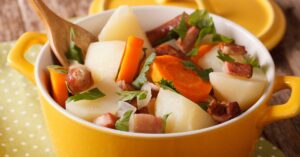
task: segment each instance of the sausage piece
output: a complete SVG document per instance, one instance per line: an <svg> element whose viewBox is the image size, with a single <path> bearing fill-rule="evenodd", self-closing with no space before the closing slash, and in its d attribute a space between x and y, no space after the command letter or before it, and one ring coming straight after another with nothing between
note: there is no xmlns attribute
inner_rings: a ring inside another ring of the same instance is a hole
<svg viewBox="0 0 300 157"><path fill-rule="evenodd" d="M113 128L111 129L115 128L115 124L118 119L119 118L114 115L110 113L105 113L107 114L103 114L98 117L94 120L94 123L99 126L107 127L108 128Z"/></svg>
<svg viewBox="0 0 300 157"><path fill-rule="evenodd" d="M130 132L145 133L162 133L163 131L163 121L161 118L153 116L154 115L146 114L134 114L132 118L129 123L129 130Z"/></svg>
<svg viewBox="0 0 300 157"><path fill-rule="evenodd" d="M91 72L83 65L79 64L75 64L75 65L70 66L68 71L67 80L67 84L69 89L71 90L72 94L76 94L86 90L92 86L93 84L93 80L91 74Z"/></svg>
<svg viewBox="0 0 300 157"><path fill-rule="evenodd" d="M219 123L222 123L231 119L238 116L241 112L241 110L239 105L237 102L233 102L225 103L227 102L218 103L216 100L212 100L210 104L209 105L207 112L211 115L214 120Z"/></svg>
<svg viewBox="0 0 300 157"><path fill-rule="evenodd" d="M247 52L244 46L236 45L238 44L228 43L221 43L218 45L220 50L225 54L230 55L243 55L247 53Z"/></svg>
<svg viewBox="0 0 300 157"><path fill-rule="evenodd" d="M177 43L177 45L183 53L187 53L191 51L193 48L197 39L198 35L200 30L197 27L193 26L189 28L184 38L183 39L179 38L176 43Z"/></svg>
<svg viewBox="0 0 300 157"><path fill-rule="evenodd" d="M183 15L186 21L187 26L188 25L188 21L189 15L185 13L182 14L165 23L160 26L157 27L152 30L146 32L146 34L150 42L154 47L157 46L157 41L162 39L166 37L171 30L176 27L180 23Z"/></svg>
<svg viewBox="0 0 300 157"><path fill-rule="evenodd" d="M162 44L160 45L155 48L157 56L165 55L169 55L174 56L179 58L183 58L184 56L184 54L170 45L168 44Z"/></svg>
<svg viewBox="0 0 300 157"><path fill-rule="evenodd" d="M236 62L225 62L224 64L224 68L225 72L231 75L239 76L247 78L251 78L252 76L253 71L253 67L249 64L244 64Z"/></svg>

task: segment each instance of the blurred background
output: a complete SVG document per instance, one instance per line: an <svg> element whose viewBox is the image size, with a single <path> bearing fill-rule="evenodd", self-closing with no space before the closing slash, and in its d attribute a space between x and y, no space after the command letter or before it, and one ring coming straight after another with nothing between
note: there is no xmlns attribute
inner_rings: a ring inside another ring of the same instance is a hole
<svg viewBox="0 0 300 157"><path fill-rule="evenodd" d="M276 70L279 75L293 75L300 76L300 0L276 0L276 1L284 12L287 22L287 27L286 32L282 40L275 48L270 51L276 65ZM27 4L27 0L0 0L0 42L5 42L17 40L19 36L28 31L41 31L45 29L39 19ZM297 118L282 121L272 124L266 127L263 134L265 138L281 149L287 157L300 157L300 116L296 117ZM86 16L88 13L89 6L92 0L44 0L49 7L61 16L65 18L79 17ZM284 103L288 98L290 93L287 89L276 94L270 103L273 104L277 104Z"/></svg>

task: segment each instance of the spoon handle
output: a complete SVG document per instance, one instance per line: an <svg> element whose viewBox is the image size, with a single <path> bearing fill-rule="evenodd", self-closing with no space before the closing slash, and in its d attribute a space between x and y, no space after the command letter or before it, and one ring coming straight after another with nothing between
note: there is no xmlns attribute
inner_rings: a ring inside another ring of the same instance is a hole
<svg viewBox="0 0 300 157"><path fill-rule="evenodd" d="M39 16L42 20L46 26L50 27L51 23L51 22L48 21L59 21L55 19L60 18L47 7L42 0L28 0L33 9L37 12Z"/></svg>

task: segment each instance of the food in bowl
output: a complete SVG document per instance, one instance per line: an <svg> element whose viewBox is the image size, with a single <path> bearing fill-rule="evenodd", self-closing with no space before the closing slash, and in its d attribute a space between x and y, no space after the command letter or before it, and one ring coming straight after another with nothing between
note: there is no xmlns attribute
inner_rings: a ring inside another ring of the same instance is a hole
<svg viewBox="0 0 300 157"><path fill-rule="evenodd" d="M151 30L144 32L133 12L129 7L124 6L117 9L99 34L99 42L91 43L85 56L73 42L74 31L70 29L70 48L66 55L70 62L69 68L53 65L48 67L50 75L53 99L69 112L96 125L119 130L140 133L167 133L191 131L212 126L225 122L238 116L252 106L261 96L267 83L266 77L264 72L255 56L249 56L245 47L234 42L234 39L217 33L212 19L205 10L195 10L191 15L184 13Z"/></svg>

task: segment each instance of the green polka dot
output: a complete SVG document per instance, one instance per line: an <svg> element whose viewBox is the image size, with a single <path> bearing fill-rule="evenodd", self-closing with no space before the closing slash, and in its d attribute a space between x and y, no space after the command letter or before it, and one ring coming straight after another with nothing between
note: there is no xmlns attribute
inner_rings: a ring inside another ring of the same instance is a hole
<svg viewBox="0 0 300 157"><path fill-rule="evenodd" d="M55 156L48 137L37 95L37 88L29 81L19 73L7 65L6 59L9 51L15 43L2 43L0 46L0 115L0 156L7 157L53 157ZM284 157L283 153L277 148L261 137L258 143L253 157ZM26 55L26 57L32 64L35 61L37 54L41 47L42 46L33 46Z"/></svg>

